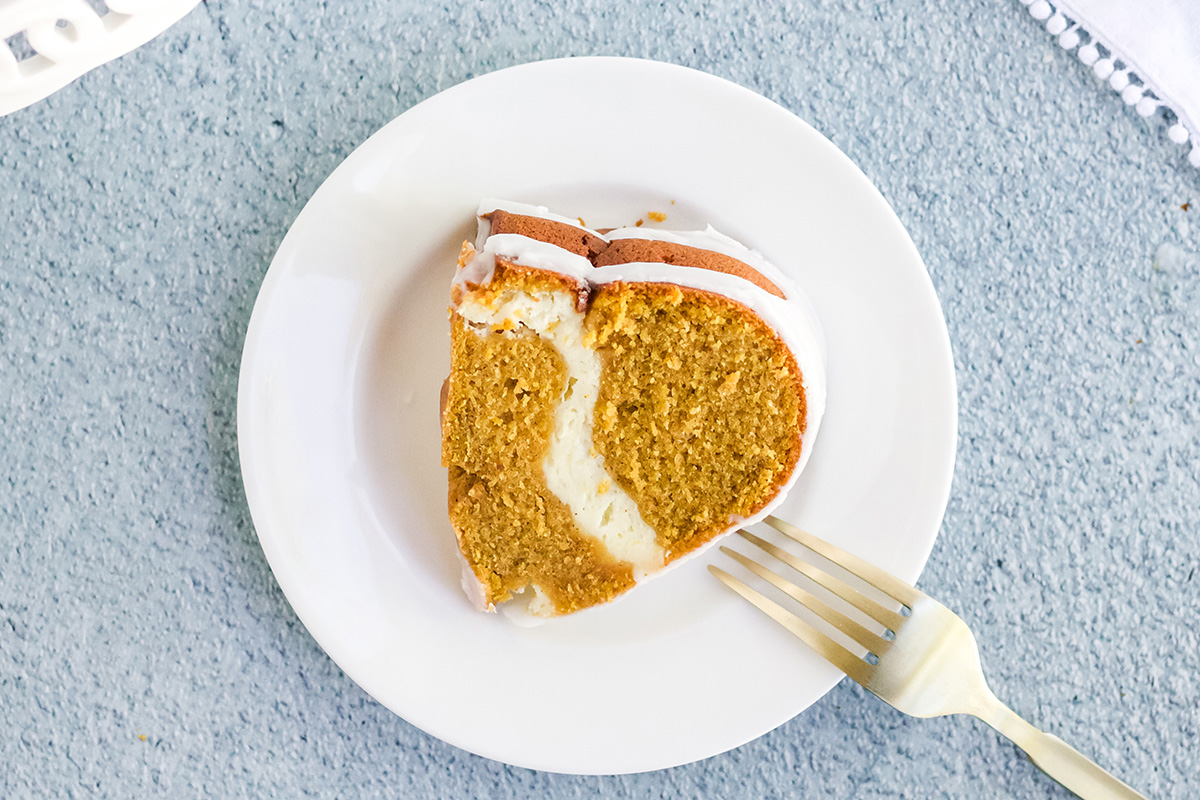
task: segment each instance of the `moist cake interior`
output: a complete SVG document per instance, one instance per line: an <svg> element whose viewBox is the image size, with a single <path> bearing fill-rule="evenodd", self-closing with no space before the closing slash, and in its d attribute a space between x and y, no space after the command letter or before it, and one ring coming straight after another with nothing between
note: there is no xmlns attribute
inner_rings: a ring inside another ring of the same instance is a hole
<svg viewBox="0 0 1200 800"><path fill-rule="evenodd" d="M497 210L483 217L479 254L466 244L451 296L451 365L443 411L443 461L449 470L449 513L464 561L464 588L488 610L522 593L528 612L537 616L563 615L608 601L777 501L797 470L810 412L805 380L794 352L777 330L747 304L708 287L718 272L723 286L734 280L738 298L767 296L778 306L784 290L740 259L695 247L662 241L613 240L552 215Z"/></svg>

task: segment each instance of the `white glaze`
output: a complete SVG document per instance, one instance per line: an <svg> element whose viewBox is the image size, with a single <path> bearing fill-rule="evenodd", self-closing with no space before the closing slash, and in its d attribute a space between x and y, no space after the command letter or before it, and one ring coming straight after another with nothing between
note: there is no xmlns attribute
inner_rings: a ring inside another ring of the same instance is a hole
<svg viewBox="0 0 1200 800"><path fill-rule="evenodd" d="M471 604L476 610L490 612L495 611L495 606L487 600L486 588L471 568L461 550L456 548L456 552L459 559L461 572L460 577L460 583Z"/></svg>
<svg viewBox="0 0 1200 800"><path fill-rule="evenodd" d="M457 270L452 285L466 287L467 283L485 286L491 283L496 257L521 265L565 275L583 283L595 270L589 260L554 245L517 234L498 234L489 237L465 265Z"/></svg>
<svg viewBox="0 0 1200 800"><path fill-rule="evenodd" d="M645 227L625 227L612 230L605 234L609 240L637 239L668 242L716 252L739 260L757 271L779 288L789 300L799 290L790 278L758 252L719 232L710 225L703 231L675 231Z"/></svg>

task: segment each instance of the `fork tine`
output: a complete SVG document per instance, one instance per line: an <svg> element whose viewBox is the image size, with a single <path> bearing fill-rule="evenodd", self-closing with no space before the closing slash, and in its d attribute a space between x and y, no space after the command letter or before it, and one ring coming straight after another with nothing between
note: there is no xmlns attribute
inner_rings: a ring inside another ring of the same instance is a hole
<svg viewBox="0 0 1200 800"><path fill-rule="evenodd" d="M744 598L752 603L819 654L857 682L863 685L869 683L873 668L868 663L857 657L797 616L718 567L709 564L709 571Z"/></svg>
<svg viewBox="0 0 1200 800"><path fill-rule="evenodd" d="M776 530L794 540L832 562L837 564L864 581L910 607L924 597L920 591L890 574L818 538L787 522L769 515L764 521Z"/></svg>
<svg viewBox="0 0 1200 800"><path fill-rule="evenodd" d="M859 645L878 656L883 654L891 646L891 642L884 639L833 608L801 587L787 581L780 576L754 561L723 545L720 550L757 575L771 583L853 640Z"/></svg>
<svg viewBox="0 0 1200 800"><path fill-rule="evenodd" d="M879 623L894 631L898 631L906 618L869 598L835 577L811 565L755 535L744 530L737 531L745 539L807 577Z"/></svg>

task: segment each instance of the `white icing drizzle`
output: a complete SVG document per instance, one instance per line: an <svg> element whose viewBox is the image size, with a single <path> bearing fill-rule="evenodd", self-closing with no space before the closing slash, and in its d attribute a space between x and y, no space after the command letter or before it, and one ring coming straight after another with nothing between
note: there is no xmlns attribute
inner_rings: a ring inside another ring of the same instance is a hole
<svg viewBox="0 0 1200 800"><path fill-rule="evenodd" d="M758 252L719 232L710 225L703 231L675 231L641 227L625 227L612 230L607 235L610 240L623 240L636 239L668 242L716 252L737 259L754 269L778 287L790 299L798 290L793 281Z"/></svg>
<svg viewBox="0 0 1200 800"><path fill-rule="evenodd" d="M486 589L467 561L461 550L455 548L460 564L460 584L472 605L476 610L490 612L495 611L495 606L487 600L487 594Z"/></svg>
<svg viewBox="0 0 1200 800"><path fill-rule="evenodd" d="M555 245L517 234L498 234L489 237L468 263L456 271L453 284L466 288L467 283L485 286L490 284L497 257L520 265L565 275L584 283L595 270L588 259L565 250Z"/></svg>

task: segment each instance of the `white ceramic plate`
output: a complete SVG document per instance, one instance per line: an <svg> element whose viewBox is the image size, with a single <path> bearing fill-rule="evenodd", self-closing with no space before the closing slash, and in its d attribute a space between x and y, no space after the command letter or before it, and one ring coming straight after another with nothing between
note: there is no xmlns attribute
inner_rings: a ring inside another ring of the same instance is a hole
<svg viewBox="0 0 1200 800"><path fill-rule="evenodd" d="M623 773L669 767L720 753L764 734L809 706L835 684L840 674L717 582L704 568L720 554L699 557L608 606L529 630L472 610L462 593L439 450L439 388L448 368L447 293L459 244L474 233L473 212L480 197L495 196L543 204L596 226L628 223L652 210L667 213L666 228L712 225L763 252L804 286L822 319L828 344L828 412L807 469L779 514L912 581L932 548L948 496L956 438L955 386L947 330L924 266L896 216L860 171L826 139L786 110L732 83L684 68L640 60L588 58L533 63L472 79L414 107L363 143L321 186L295 221L267 273L247 334L239 387L239 443L247 497L262 546L278 581L304 624L340 667L377 700L423 730L464 749L511 764L565 773Z"/></svg>

